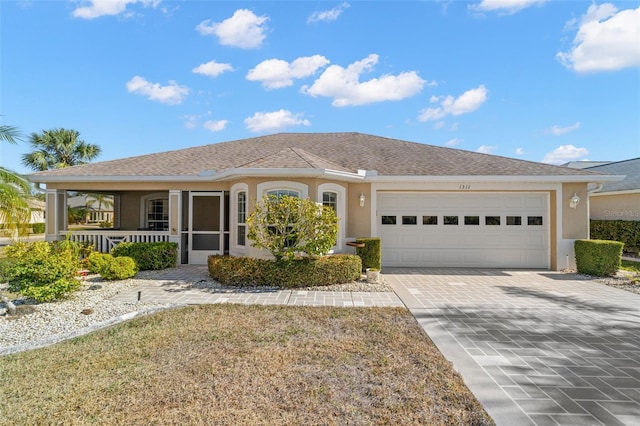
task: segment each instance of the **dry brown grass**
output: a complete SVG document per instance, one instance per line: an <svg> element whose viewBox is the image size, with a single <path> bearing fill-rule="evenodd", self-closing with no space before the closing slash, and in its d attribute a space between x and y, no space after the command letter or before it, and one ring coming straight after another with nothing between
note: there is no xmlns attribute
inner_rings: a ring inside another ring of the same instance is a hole
<svg viewBox="0 0 640 426"><path fill-rule="evenodd" d="M210 305L178 309L144 317L51 347L0 358L0 423L5 424L303 424L384 424L477 425L493 424L490 418L406 309L364 309Z"/></svg>

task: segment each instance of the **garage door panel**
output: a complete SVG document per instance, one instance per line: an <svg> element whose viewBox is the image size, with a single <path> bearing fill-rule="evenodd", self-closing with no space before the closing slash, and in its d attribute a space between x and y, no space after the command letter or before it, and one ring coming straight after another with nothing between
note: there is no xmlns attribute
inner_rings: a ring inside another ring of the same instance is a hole
<svg viewBox="0 0 640 426"><path fill-rule="evenodd" d="M384 266L428 266L549 268L549 246L548 193L458 193L454 194L432 193L391 193L379 192L377 196L378 235L382 238L382 258ZM382 215L396 216L396 225L381 225ZM458 225L444 225L443 216L458 216ZM423 216L437 216L437 225L423 225ZM486 225L485 220L488 215L500 217L498 225ZM465 225L465 216L479 216L480 223ZM520 225L507 225L507 216L521 217ZM542 225L529 225L528 216L542 217ZM402 224L402 216L415 217L416 224Z"/></svg>

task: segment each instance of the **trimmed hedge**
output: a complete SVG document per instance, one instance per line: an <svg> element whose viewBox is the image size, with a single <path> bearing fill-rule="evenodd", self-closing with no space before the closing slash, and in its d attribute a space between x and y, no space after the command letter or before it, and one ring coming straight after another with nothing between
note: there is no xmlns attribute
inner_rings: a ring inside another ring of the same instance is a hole
<svg viewBox="0 0 640 426"><path fill-rule="evenodd" d="M299 258L289 261L277 261L244 257L216 256L208 256L208 269L211 277L222 284L240 286L265 286L291 288L309 286L323 286L350 282L360 278L362 268L361 259L357 256L345 254L316 258Z"/></svg>
<svg viewBox="0 0 640 426"><path fill-rule="evenodd" d="M590 234L592 239L597 240L605 240L618 241L624 243L624 251L631 253L638 253L640 250L640 221L612 220L590 220Z"/></svg>
<svg viewBox="0 0 640 426"><path fill-rule="evenodd" d="M367 237L365 238L357 238L355 243L364 243L365 247L356 247L356 253L362 260L362 271L364 271L368 268L372 268L381 270L381 239L377 237Z"/></svg>
<svg viewBox="0 0 640 426"><path fill-rule="evenodd" d="M577 269L579 273L596 276L610 276L616 274L621 265L621 257L624 244L616 241L594 240L576 240L574 245Z"/></svg>
<svg viewBox="0 0 640 426"><path fill-rule="evenodd" d="M178 244L171 242L158 242L152 243L144 242L136 243L124 242L118 244L111 250L111 254L115 257L126 256L133 258L138 266L139 270L160 270L176 266L178 253Z"/></svg>

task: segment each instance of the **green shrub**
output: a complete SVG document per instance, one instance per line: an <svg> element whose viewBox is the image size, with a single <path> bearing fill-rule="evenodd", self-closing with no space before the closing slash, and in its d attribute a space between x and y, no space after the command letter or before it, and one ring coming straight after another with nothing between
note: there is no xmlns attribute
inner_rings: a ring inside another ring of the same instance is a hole
<svg viewBox="0 0 640 426"><path fill-rule="evenodd" d="M103 222L99 222L99 227L102 228L111 228L113 227L113 223L108 221L101 221Z"/></svg>
<svg viewBox="0 0 640 426"><path fill-rule="evenodd" d="M617 272L621 265L621 258L623 247L623 243L614 241L596 240L576 240L574 245L577 269L579 273L596 276L608 276L613 275Z"/></svg>
<svg viewBox="0 0 640 426"><path fill-rule="evenodd" d="M92 273L97 274L101 274L105 267L110 263L113 258L113 256L109 254L97 252L93 252L88 256L88 260L87 269Z"/></svg>
<svg viewBox="0 0 640 426"><path fill-rule="evenodd" d="M590 234L592 239L597 240L605 240L618 241L624 243L624 251L631 253L638 253L640 250L640 221L612 220L590 220Z"/></svg>
<svg viewBox="0 0 640 426"><path fill-rule="evenodd" d="M33 223L32 226L32 233L35 234L43 234L45 231L45 223Z"/></svg>
<svg viewBox="0 0 640 426"><path fill-rule="evenodd" d="M139 270L159 270L173 267L177 264L178 248L178 244L171 242L162 242L148 243L144 242L136 243L124 242L118 244L111 250L111 254L116 257L123 256L127 256L133 258L138 266Z"/></svg>
<svg viewBox="0 0 640 426"><path fill-rule="evenodd" d="M350 255L335 255L318 258L299 258L289 261L277 261L244 257L210 256L208 260L209 272L212 278L226 285L234 285L267 286L289 288L308 286L323 286L354 281L360 278L362 267L361 260L358 256Z"/></svg>
<svg viewBox="0 0 640 426"><path fill-rule="evenodd" d="M117 257L112 257L106 261L100 273L101 277L106 280L123 280L135 276L138 270L135 260L133 258L126 256L121 256Z"/></svg>
<svg viewBox="0 0 640 426"><path fill-rule="evenodd" d="M357 238L355 243L365 243L364 247L356 247L356 253L362 260L362 270L364 271L369 268L380 270L381 268L381 239L377 237L370 237L366 238Z"/></svg>
<svg viewBox="0 0 640 426"><path fill-rule="evenodd" d="M78 255L79 247L73 242L67 240L62 242L52 243L45 242L17 243L4 249L6 256L12 259L10 267L6 272L10 287L10 291L19 293L38 302L48 302L62 298L71 292L79 288L80 283L75 277L79 269L80 264Z"/></svg>
<svg viewBox="0 0 640 426"><path fill-rule="evenodd" d="M338 220L334 210L307 199L289 196L278 197L271 195L267 195L257 202L254 212L247 219L248 231L247 236L252 242L252 246L269 251L276 260L286 259L290 260L294 259L297 253L304 253L310 257L316 257L326 254L336 243L338 228Z"/></svg>

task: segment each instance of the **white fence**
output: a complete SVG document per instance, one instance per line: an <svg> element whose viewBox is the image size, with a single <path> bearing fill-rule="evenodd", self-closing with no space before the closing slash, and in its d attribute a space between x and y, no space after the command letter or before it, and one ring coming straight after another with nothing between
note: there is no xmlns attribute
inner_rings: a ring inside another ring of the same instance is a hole
<svg viewBox="0 0 640 426"><path fill-rule="evenodd" d="M122 242L165 242L169 241L169 232L159 231L69 231L60 233L65 236L68 235L71 241L87 244L92 243L95 250L104 253L108 253L116 245Z"/></svg>

